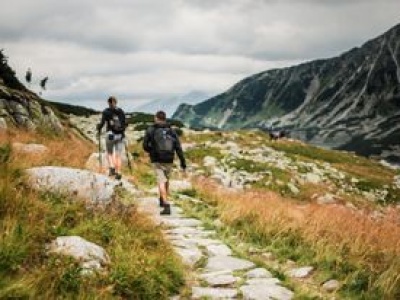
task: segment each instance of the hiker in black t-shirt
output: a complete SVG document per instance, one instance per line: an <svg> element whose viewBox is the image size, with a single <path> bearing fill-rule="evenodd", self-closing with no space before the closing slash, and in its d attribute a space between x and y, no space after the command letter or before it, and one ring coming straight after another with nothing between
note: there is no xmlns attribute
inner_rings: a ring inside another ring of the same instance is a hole
<svg viewBox="0 0 400 300"><path fill-rule="evenodd" d="M97 129L100 135L101 128L106 124L106 135L105 139L106 143L107 157L109 165L109 176L115 176L116 179L121 179L121 154L123 150L124 145L125 131L126 126L125 121L125 114L123 110L117 106L117 99L111 95L108 99L109 107L105 109L102 113L102 117L101 122L97 125Z"/></svg>
<svg viewBox="0 0 400 300"><path fill-rule="evenodd" d="M178 136L176 133L166 121L166 114L162 111L158 111L155 115L154 119L155 123L146 130L143 142L143 147L146 152L148 152L156 174L160 196L159 200L160 204L164 208L161 214L171 214L170 205L168 201L169 183L169 177L172 169L175 152L176 152L179 158L182 170L186 170L186 163Z"/></svg>

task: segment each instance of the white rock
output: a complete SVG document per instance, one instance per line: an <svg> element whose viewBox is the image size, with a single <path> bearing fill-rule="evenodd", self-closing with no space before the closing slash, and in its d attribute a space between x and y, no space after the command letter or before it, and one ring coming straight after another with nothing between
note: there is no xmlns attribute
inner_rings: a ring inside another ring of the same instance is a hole
<svg viewBox="0 0 400 300"><path fill-rule="evenodd" d="M202 252L197 248L189 248L191 249L183 248L176 248L177 253L181 256L184 263L192 267L202 258Z"/></svg>
<svg viewBox="0 0 400 300"><path fill-rule="evenodd" d="M243 285L240 289L243 295L243 299L248 300L267 300L271 299L278 300L289 300L293 298L293 292L281 286L277 285L270 285L256 284L254 285Z"/></svg>
<svg viewBox="0 0 400 300"><path fill-rule="evenodd" d="M230 271L243 270L248 269L254 267L254 263L250 262L250 261L237 258L228 256L214 256L209 258L206 267L206 271L215 271L232 270Z"/></svg>
<svg viewBox="0 0 400 300"><path fill-rule="evenodd" d="M292 183L288 183L287 185L288 187L291 192L291 193L296 194L300 193L300 190Z"/></svg>
<svg viewBox="0 0 400 300"><path fill-rule="evenodd" d="M236 298L238 293L236 289L218 288L193 287L192 290L192 294L191 299L201 299L205 298L210 299L234 299Z"/></svg>
<svg viewBox="0 0 400 300"><path fill-rule="evenodd" d="M335 199L335 195L328 193L324 195L317 198L317 203L322 205L325 204L332 204L336 202Z"/></svg>
<svg viewBox="0 0 400 300"><path fill-rule="evenodd" d="M323 289L329 292L332 292L338 289L339 289L340 285L339 281L335 280L330 280L326 282L322 285L322 287Z"/></svg>
<svg viewBox="0 0 400 300"><path fill-rule="evenodd" d="M208 285L214 287L218 287L229 286L235 284L238 280L238 278L233 276L232 274L223 274L219 275L207 276L202 276L202 278L206 281Z"/></svg>
<svg viewBox="0 0 400 300"><path fill-rule="evenodd" d="M317 174L311 173L307 173L305 176L305 180L308 182L315 184L317 184L321 182L322 181L321 177Z"/></svg>
<svg viewBox="0 0 400 300"><path fill-rule="evenodd" d="M305 267L293 269L288 272L289 276L295 278L304 278L309 276L314 269L313 267L309 266L310 267Z"/></svg>
<svg viewBox="0 0 400 300"><path fill-rule="evenodd" d="M164 218L163 221L164 224L171 227L196 227L201 225L202 224L199 220L191 218Z"/></svg>
<svg viewBox="0 0 400 300"><path fill-rule="evenodd" d="M105 250L101 247L82 238L78 236L64 236L58 237L49 245L49 253L54 253L64 255L71 256L81 262L83 268L92 270L99 269L104 266L110 263L110 259Z"/></svg>
<svg viewBox="0 0 400 300"><path fill-rule="evenodd" d="M217 163L217 159L215 157L209 156L205 156L207 157L204 157L203 161L203 165L206 167L212 167L216 166Z"/></svg>
<svg viewBox="0 0 400 300"><path fill-rule="evenodd" d="M0 118L0 129L4 130L8 128L6 120L4 118Z"/></svg>
<svg viewBox="0 0 400 300"><path fill-rule="evenodd" d="M232 253L231 249L227 246L223 244L219 244L221 245L209 245L205 248L207 248L207 254L210 256L228 256L232 255Z"/></svg>
<svg viewBox="0 0 400 300"><path fill-rule="evenodd" d="M251 270L246 273L246 277L249 278L271 278L272 276L272 274L267 270L263 268L258 268Z"/></svg>

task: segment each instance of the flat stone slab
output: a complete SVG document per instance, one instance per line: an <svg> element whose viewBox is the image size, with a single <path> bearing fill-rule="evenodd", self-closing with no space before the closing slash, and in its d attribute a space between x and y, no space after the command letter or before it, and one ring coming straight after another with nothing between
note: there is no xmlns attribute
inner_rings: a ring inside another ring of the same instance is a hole
<svg viewBox="0 0 400 300"><path fill-rule="evenodd" d="M268 299L275 300L289 300L293 298L294 293L286 288L276 285L245 285L239 288L242 293L243 299L248 300L270 300Z"/></svg>
<svg viewBox="0 0 400 300"><path fill-rule="evenodd" d="M246 273L246 277L250 279L253 278L272 278L272 274L267 270L264 268L258 268L251 270Z"/></svg>
<svg viewBox="0 0 400 300"><path fill-rule="evenodd" d="M214 256L209 258L205 269L210 272L215 271L231 270L232 271L250 269L248 268L253 268L255 265L251 262L247 260L242 259L229 256Z"/></svg>
<svg viewBox="0 0 400 300"><path fill-rule="evenodd" d="M247 285L275 285L280 284L280 280L276 278L254 278L250 279L247 279L246 282Z"/></svg>
<svg viewBox="0 0 400 300"><path fill-rule="evenodd" d="M206 246L207 250L207 254L210 256L228 256L232 255L232 251L229 247L224 244L214 245L213 244L211 245Z"/></svg>
<svg viewBox="0 0 400 300"><path fill-rule="evenodd" d="M233 276L232 274L223 274L219 275L210 275L206 276L204 275L203 274L202 279L206 281L209 286L214 287L223 287L230 286L234 284L238 281L238 278Z"/></svg>
<svg viewBox="0 0 400 300"><path fill-rule="evenodd" d="M187 227L178 227L173 229L168 230L164 231L169 235L183 236L189 238L203 238L215 234L215 231L210 231L202 230L201 228Z"/></svg>
<svg viewBox="0 0 400 300"><path fill-rule="evenodd" d="M29 176L29 184L35 189L54 192L58 192L94 202L110 202L115 194L115 187L120 186L133 194L139 194L138 190L131 184L125 180L120 181L112 179L107 176L89 171L85 170L62 167L47 166L43 167L37 167L26 170L26 171Z"/></svg>
<svg viewBox="0 0 400 300"><path fill-rule="evenodd" d="M218 288L193 287L192 290L192 294L191 299L200 299L204 298L211 299L234 299L236 298L238 293L236 289Z"/></svg>
<svg viewBox="0 0 400 300"><path fill-rule="evenodd" d="M170 227L196 227L202 225L202 221L201 223L199 220L191 218L163 218L163 224Z"/></svg>
<svg viewBox="0 0 400 300"><path fill-rule="evenodd" d="M176 252L181 256L184 263L192 267L201 259L203 255L201 251L197 248L185 249L187 248L176 248Z"/></svg>
<svg viewBox="0 0 400 300"><path fill-rule="evenodd" d="M176 247L189 249L197 247L197 244L187 239L183 238L181 239L177 239L171 240L172 245Z"/></svg>
<svg viewBox="0 0 400 300"><path fill-rule="evenodd" d="M164 231L168 234L173 235L195 235L197 234L202 235L203 233L203 231L197 228L189 227L178 227L180 228L176 228Z"/></svg>
<svg viewBox="0 0 400 300"><path fill-rule="evenodd" d="M195 243L199 246L206 247L210 245L219 245L223 243L220 240L204 238L190 238L187 240L189 240Z"/></svg>

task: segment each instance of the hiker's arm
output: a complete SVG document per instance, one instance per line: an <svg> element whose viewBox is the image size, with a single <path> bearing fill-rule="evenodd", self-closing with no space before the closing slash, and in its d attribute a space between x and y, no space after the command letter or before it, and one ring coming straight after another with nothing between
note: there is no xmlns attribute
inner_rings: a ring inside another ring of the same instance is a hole
<svg viewBox="0 0 400 300"><path fill-rule="evenodd" d="M147 129L143 140L143 148L146 152L150 152L151 150L151 134L150 129Z"/></svg>
<svg viewBox="0 0 400 300"><path fill-rule="evenodd" d="M185 170L186 168L186 163L183 152L179 138L175 132L176 139L175 140L175 149L180 161L180 164L181 168Z"/></svg>

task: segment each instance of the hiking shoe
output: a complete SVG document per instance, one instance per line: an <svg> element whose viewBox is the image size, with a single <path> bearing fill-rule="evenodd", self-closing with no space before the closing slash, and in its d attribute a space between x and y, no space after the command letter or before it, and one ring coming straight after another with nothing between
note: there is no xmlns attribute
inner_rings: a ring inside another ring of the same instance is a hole
<svg viewBox="0 0 400 300"><path fill-rule="evenodd" d="M116 175L115 168L109 168L109 176L115 176Z"/></svg>
<svg viewBox="0 0 400 300"><path fill-rule="evenodd" d="M170 215L171 213L170 204L164 204L164 208L160 213L160 215Z"/></svg>
<svg viewBox="0 0 400 300"><path fill-rule="evenodd" d="M115 175L115 179L120 180L121 180L122 176L121 174L116 173Z"/></svg>

